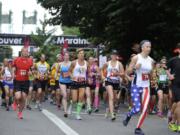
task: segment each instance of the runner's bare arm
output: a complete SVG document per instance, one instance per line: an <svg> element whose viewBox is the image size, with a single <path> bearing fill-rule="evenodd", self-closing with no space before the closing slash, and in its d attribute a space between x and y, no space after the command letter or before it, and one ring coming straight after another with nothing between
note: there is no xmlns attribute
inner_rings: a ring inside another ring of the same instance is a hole
<svg viewBox="0 0 180 135"><path fill-rule="evenodd" d="M102 68L101 72L101 76L102 80L105 80L106 77L104 75L105 70L107 69L108 63L105 63Z"/></svg>
<svg viewBox="0 0 180 135"><path fill-rule="evenodd" d="M76 61L73 61L70 66L69 71L69 73L72 79L72 74L75 67Z"/></svg>
<svg viewBox="0 0 180 135"><path fill-rule="evenodd" d="M125 78L125 73L124 68L121 62L119 62L119 69L120 73L119 71L119 75L121 78Z"/></svg>
<svg viewBox="0 0 180 135"><path fill-rule="evenodd" d="M175 78L173 74L171 74L170 69L167 69L166 72L170 80L174 80Z"/></svg>
<svg viewBox="0 0 180 135"><path fill-rule="evenodd" d="M55 74L55 78L57 78L57 76L60 71L61 63L59 63L56 70Z"/></svg>
<svg viewBox="0 0 180 135"><path fill-rule="evenodd" d="M134 68L136 68L136 64L138 59L137 55L133 57L127 69L127 74L129 74L133 73Z"/></svg>

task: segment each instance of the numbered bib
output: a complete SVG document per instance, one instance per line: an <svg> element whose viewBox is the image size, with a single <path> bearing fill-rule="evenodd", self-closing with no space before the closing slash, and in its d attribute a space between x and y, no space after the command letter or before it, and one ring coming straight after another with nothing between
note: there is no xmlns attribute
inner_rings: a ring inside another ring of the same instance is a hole
<svg viewBox="0 0 180 135"><path fill-rule="evenodd" d="M20 75L22 76L26 76L27 75L27 71L25 70L20 70Z"/></svg>
<svg viewBox="0 0 180 135"><path fill-rule="evenodd" d="M65 72L63 73L62 74L63 78L66 78L70 76L69 73L70 72Z"/></svg>
<svg viewBox="0 0 180 135"><path fill-rule="evenodd" d="M114 84L119 84L121 82L119 80L107 78L107 81Z"/></svg>
<svg viewBox="0 0 180 135"><path fill-rule="evenodd" d="M88 78L88 84L91 85L93 84L93 78Z"/></svg>
<svg viewBox="0 0 180 135"><path fill-rule="evenodd" d="M167 79L167 75L160 75L159 78L160 81L166 81Z"/></svg>
<svg viewBox="0 0 180 135"><path fill-rule="evenodd" d="M78 77L77 81L80 82L84 82L85 80L85 78L83 77Z"/></svg>
<svg viewBox="0 0 180 135"><path fill-rule="evenodd" d="M143 73L142 76L142 81L148 81L149 79L149 74Z"/></svg>

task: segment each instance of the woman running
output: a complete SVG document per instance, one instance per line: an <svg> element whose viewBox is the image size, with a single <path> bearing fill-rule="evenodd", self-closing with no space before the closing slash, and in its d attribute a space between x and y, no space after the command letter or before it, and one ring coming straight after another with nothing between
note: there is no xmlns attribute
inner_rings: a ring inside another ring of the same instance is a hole
<svg viewBox="0 0 180 135"><path fill-rule="evenodd" d="M3 64L3 84L5 91L5 96L6 106L6 110L9 111L9 103L10 99L13 95L13 91L14 87L13 82L13 70L11 65L9 64L8 59L5 58L3 62L4 66Z"/></svg>
<svg viewBox="0 0 180 135"><path fill-rule="evenodd" d="M67 90L69 87L71 83L71 80L69 70L71 63L69 60L69 54L67 51L64 55L64 61L60 63L57 69L56 74L57 75L59 71L60 73L59 84L62 96L63 96L62 102L64 110L64 117L68 117L67 108L67 92L68 94Z"/></svg>
<svg viewBox="0 0 180 135"><path fill-rule="evenodd" d="M80 115L80 113L82 109L83 101L84 101L85 89L87 85L87 73L88 65L87 61L84 60L84 53L83 49L78 49L77 51L78 55L78 59L72 62L71 67L70 65L70 70L72 82L71 88L72 100L72 104L77 103L76 108L76 118L77 120L81 120L82 119Z"/></svg>
<svg viewBox="0 0 180 135"><path fill-rule="evenodd" d="M152 58L149 55L151 51L151 42L147 40L144 40L140 43L141 47L141 53L133 57L129 66L128 73L129 74L133 72L134 69L135 71L135 77L133 81L133 84L131 88L131 95L133 104L133 108L128 113L125 120L123 122L124 126L127 126L128 124L128 123L133 115L139 113L141 110L141 106L143 107L142 112L138 122L137 127L135 130L135 135L144 135L143 130L142 132L141 127L145 119L148 107L150 96L150 74L153 68L153 64L154 62ZM141 102L141 96L142 98L142 105Z"/></svg>
<svg viewBox="0 0 180 135"><path fill-rule="evenodd" d="M116 119L114 111L114 98L115 90L116 92L119 88L119 86L121 78L124 78L124 68L122 64L117 59L117 54L118 54L116 50L113 50L111 54L111 60L106 63L103 67L103 69L107 70L107 74L106 78L105 76L101 77L104 78L105 82L106 90L108 94L109 105L109 109L111 116L111 120L114 121Z"/></svg>
<svg viewBox="0 0 180 135"><path fill-rule="evenodd" d="M95 94L94 98L94 102L95 112L98 112L99 100L99 95L100 79L100 72L99 68L96 63L96 61L93 57L89 57L89 61L87 62L89 62L88 75L88 88L87 86L86 90L87 106L88 104L87 109L88 113L90 114L92 110L91 107L91 94L92 96L91 90L95 90L94 93Z"/></svg>

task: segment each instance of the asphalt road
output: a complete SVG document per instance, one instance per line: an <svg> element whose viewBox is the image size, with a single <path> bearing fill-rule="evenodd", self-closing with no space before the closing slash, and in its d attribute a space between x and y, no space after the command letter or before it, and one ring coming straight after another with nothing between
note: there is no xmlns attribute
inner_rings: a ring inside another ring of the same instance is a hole
<svg viewBox="0 0 180 135"><path fill-rule="evenodd" d="M124 108L121 109L115 122L111 122L111 120L104 117L104 111L102 110L97 114L87 115L83 110L82 118L84 118L80 121L76 120L74 114L73 114L67 118L63 117L63 110L58 110L55 106L51 105L47 102L43 104L43 111L39 112L38 110L34 109L30 111L26 109L23 114L24 118L23 120L17 119L16 112L10 110L8 113L2 106L0 109L0 135L133 135L137 122L138 116L133 117L128 126L123 128L122 122L125 112ZM151 116L149 115L145 121L143 127L143 131L148 135L177 135L177 133L173 133L168 130L167 125L167 121L165 117L161 119L156 116Z"/></svg>

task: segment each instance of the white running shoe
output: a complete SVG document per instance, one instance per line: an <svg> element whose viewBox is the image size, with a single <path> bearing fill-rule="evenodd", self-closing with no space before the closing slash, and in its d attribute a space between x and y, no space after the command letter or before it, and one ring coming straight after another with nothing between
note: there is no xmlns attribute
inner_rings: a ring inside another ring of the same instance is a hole
<svg viewBox="0 0 180 135"><path fill-rule="evenodd" d="M77 114L76 117L77 120L82 120L81 116Z"/></svg>
<svg viewBox="0 0 180 135"><path fill-rule="evenodd" d="M70 115L72 114L72 104L70 104L68 108L67 114Z"/></svg>

